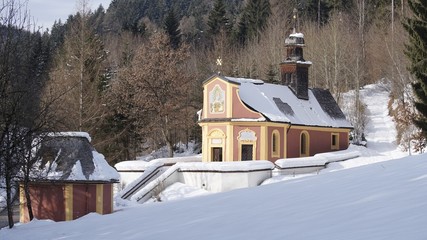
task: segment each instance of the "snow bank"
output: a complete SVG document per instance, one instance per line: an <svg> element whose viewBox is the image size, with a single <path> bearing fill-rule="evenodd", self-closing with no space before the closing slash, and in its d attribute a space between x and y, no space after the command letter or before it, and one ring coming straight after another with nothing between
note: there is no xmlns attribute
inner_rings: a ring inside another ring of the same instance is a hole
<svg viewBox="0 0 427 240"><path fill-rule="evenodd" d="M203 189L198 188L190 186L180 182L176 182L170 186L165 189L160 195L160 201L168 201L184 199L203 195L211 194L211 193Z"/></svg>
<svg viewBox="0 0 427 240"><path fill-rule="evenodd" d="M67 239L71 240L92 239L114 240L119 239L174 239L179 240L192 239L221 240L242 239L287 239L300 240L313 239L320 240L343 239L349 240L376 239L399 240L403 239L420 240L427 236L427 200L427 191L422 191L427 185L427 154L391 161L312 176L268 185L255 188L243 189L182 200L153 204L146 204L125 208L108 215L91 214L74 221L56 223L49 221L33 221L27 224L19 224L12 229L4 228L0 230L0 240L23 239Z"/></svg>
<svg viewBox="0 0 427 240"><path fill-rule="evenodd" d="M210 171L229 172L233 172L250 171L274 169L274 164L269 161L265 160L257 160L255 161L245 161L223 162L211 162L189 163L181 163L177 164L181 172L182 171Z"/></svg>
<svg viewBox="0 0 427 240"><path fill-rule="evenodd" d="M119 171L135 171L137 170L142 171L146 170L149 166L153 165L153 162L149 162L141 160L132 160L130 161L123 161L116 164L115 165L114 167Z"/></svg>
<svg viewBox="0 0 427 240"><path fill-rule="evenodd" d="M346 160L359 157L362 154L358 151L350 150L344 150L340 151L332 152L317 154L311 157L290 158L277 160L275 163L277 166L283 169L290 168L307 167L326 166L328 163Z"/></svg>

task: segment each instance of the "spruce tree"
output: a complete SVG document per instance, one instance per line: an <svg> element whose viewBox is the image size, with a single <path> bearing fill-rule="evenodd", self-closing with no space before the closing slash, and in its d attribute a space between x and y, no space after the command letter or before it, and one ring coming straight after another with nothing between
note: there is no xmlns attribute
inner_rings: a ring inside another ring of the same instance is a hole
<svg viewBox="0 0 427 240"><path fill-rule="evenodd" d="M414 122L422 131L424 136L427 137L427 1L413 0L409 0L409 6L414 15L410 18L406 18L404 26L409 35L409 43L407 44L405 53L410 60L409 70L415 78L416 80L412 85L413 91L416 97L414 104L419 113L419 117L415 118Z"/></svg>
<svg viewBox="0 0 427 240"><path fill-rule="evenodd" d="M174 12L171 10L165 19L164 24L164 28L169 38L170 43L173 49L178 49L181 43L181 32L179 28L179 23L176 17Z"/></svg>
<svg viewBox="0 0 427 240"><path fill-rule="evenodd" d="M241 43L244 43L251 39L258 37L263 30L264 30L267 25L268 19L271 14L271 8L270 4L268 0L249 0L243 12L241 19L239 23L238 38Z"/></svg>
<svg viewBox="0 0 427 240"><path fill-rule="evenodd" d="M226 16L226 12L224 2L223 0L216 0L214 5L214 9L210 12L208 19L208 25L209 29L208 30L209 34L214 35L218 34L221 30L228 32L230 30L229 25L229 20Z"/></svg>

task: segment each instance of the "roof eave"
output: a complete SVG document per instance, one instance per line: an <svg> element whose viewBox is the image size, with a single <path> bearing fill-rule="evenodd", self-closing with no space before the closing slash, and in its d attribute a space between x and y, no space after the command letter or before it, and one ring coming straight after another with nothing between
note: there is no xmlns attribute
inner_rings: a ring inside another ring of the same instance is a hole
<svg viewBox="0 0 427 240"><path fill-rule="evenodd" d="M220 75L216 73L212 75L202 82L203 85L212 80L216 78L218 78L222 80L233 84L240 85L240 83L236 82L230 80L224 76Z"/></svg>
<svg viewBox="0 0 427 240"><path fill-rule="evenodd" d="M33 183L37 183L56 184L74 184L97 184L116 183L117 183L121 182L117 179L105 180L70 180L52 179L32 179L28 182Z"/></svg>

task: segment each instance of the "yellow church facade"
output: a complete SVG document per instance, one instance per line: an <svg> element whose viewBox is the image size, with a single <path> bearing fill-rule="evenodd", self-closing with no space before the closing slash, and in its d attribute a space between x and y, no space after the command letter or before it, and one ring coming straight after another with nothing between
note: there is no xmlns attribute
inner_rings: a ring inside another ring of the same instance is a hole
<svg viewBox="0 0 427 240"><path fill-rule="evenodd" d="M282 158L309 156L322 152L346 149L348 145L349 126L343 127L328 127L293 124L288 119L278 120L273 118L278 117L281 113L270 115L253 108L242 100L242 90L246 92L245 98L261 103L261 107L270 108L269 102L262 104L265 93L242 87L243 86L258 86L267 85L261 80L234 78L215 75L204 82L203 89L203 108L200 114L199 124L202 128L203 141L202 152L202 159L207 162L218 161L268 160L273 161ZM269 84L268 88L280 88L284 86Z"/></svg>

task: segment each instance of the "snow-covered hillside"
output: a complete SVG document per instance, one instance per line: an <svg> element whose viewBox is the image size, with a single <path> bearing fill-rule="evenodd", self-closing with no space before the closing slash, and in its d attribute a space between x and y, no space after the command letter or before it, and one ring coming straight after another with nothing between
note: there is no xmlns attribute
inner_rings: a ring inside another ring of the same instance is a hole
<svg viewBox="0 0 427 240"><path fill-rule="evenodd" d="M362 157L344 162L330 164L328 168L315 175L291 179L258 187L165 202L134 205L119 209L113 214L101 216L93 213L71 222L54 222L37 220L27 224L18 225L13 229L0 229L1 240L40 239L182 239L313 239L321 240L342 239L350 240L361 239L406 239L417 240L426 239L427 233L427 190L427 154L405 157L406 153L399 151L394 143L394 126L391 118L387 116L387 90L375 84L362 89L362 100L367 104L369 121L366 133L369 148L350 146L362 152ZM196 190L185 190L189 192L176 192L185 197ZM183 186L173 190L186 188Z"/></svg>
<svg viewBox="0 0 427 240"><path fill-rule="evenodd" d="M177 201L139 205L119 210L113 214L101 216L96 214L91 214L71 222L34 221L28 224L20 225L11 230L5 229L0 230L0 238L4 240L47 239L174 239L318 239L344 239L348 240L357 239L424 239L427 235L427 191L423 190L427 188L427 154L333 172L257 187Z"/></svg>
<svg viewBox="0 0 427 240"><path fill-rule="evenodd" d="M368 148L350 146L358 150L363 154L360 158L343 162L331 164L326 171L330 171L338 169L354 167L388 160L402 158L409 154L405 152L402 152L396 144L396 133L395 124L392 118L388 114L388 110L387 106L389 99L389 90L387 84L381 83L364 86L360 91L360 97L362 102L366 104L367 124L365 130L365 135Z"/></svg>

